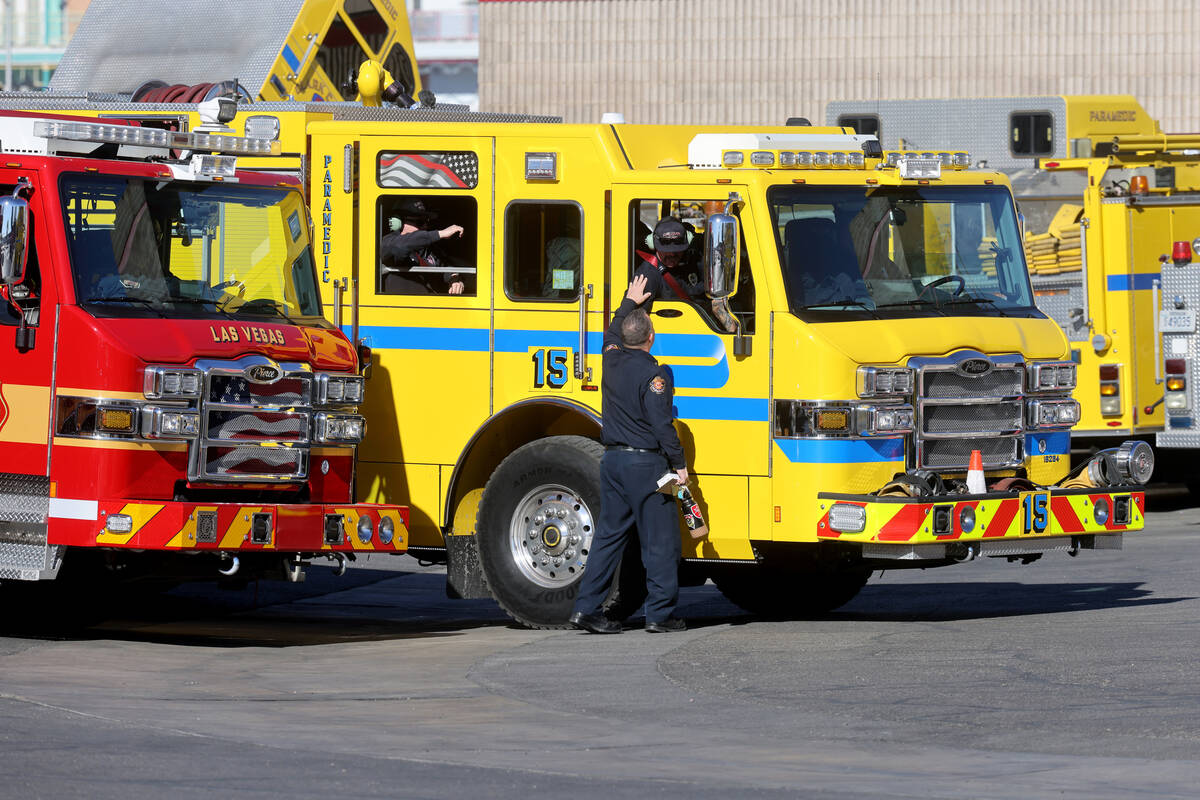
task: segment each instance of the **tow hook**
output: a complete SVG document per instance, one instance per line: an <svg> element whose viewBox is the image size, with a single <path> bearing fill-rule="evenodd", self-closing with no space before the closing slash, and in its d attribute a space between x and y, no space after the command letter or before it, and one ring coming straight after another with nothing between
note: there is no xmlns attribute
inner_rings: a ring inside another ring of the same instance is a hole
<svg viewBox="0 0 1200 800"><path fill-rule="evenodd" d="M976 545L959 542L946 545L946 556L959 564L974 560L978 555Z"/></svg>
<svg viewBox="0 0 1200 800"><path fill-rule="evenodd" d="M348 562L344 554L340 553L335 553L330 557L336 562L331 573L336 577L341 577L347 572L348 566Z"/></svg>
<svg viewBox="0 0 1200 800"><path fill-rule="evenodd" d="M304 582L306 577L303 567L305 566L298 555L284 562L284 571L286 580L293 583L297 583Z"/></svg>
<svg viewBox="0 0 1200 800"><path fill-rule="evenodd" d="M227 553L222 553L221 556L222 563L228 562L228 567L218 567L218 573L226 577L231 577L239 571L240 565L240 560L238 556Z"/></svg>

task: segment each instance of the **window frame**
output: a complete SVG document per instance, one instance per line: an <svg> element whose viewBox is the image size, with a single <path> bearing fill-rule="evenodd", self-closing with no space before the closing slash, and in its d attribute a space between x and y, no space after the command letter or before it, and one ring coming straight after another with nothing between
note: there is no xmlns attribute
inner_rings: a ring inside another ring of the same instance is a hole
<svg viewBox="0 0 1200 800"><path fill-rule="evenodd" d="M1037 158L1053 156L1056 142L1056 135L1054 115L1050 110L1032 110L1014 111L1009 114L1007 134L1008 147L1010 155L1015 158ZM1028 119L1030 142L1030 152L1020 152L1016 150L1012 135L1013 131L1017 126L1017 121L1023 117ZM1042 152L1035 149L1035 133L1034 127L1037 117L1045 117L1049 122L1049 140L1048 149Z"/></svg>
<svg viewBox="0 0 1200 800"><path fill-rule="evenodd" d="M579 286L583 288L585 242L584 229L584 208L578 201L567 199L516 198L510 201L504 208L503 220L504 228L503 234L504 238L503 261L501 265L501 284L505 297L513 303L560 304L578 304L578 292L574 298L567 299L540 297L518 297L511 294L509 285L510 241L508 214L516 205L539 205L573 206L578 210L580 255L579 274Z"/></svg>

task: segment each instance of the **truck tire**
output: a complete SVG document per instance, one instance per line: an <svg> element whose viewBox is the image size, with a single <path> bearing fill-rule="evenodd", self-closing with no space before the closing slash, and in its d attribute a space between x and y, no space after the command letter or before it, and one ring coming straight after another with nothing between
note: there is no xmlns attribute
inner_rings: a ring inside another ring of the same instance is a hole
<svg viewBox="0 0 1200 800"><path fill-rule="evenodd" d="M567 628L599 514L600 502L600 459L604 449L599 443L581 436L553 436L534 441L515 450L502 461L486 483L477 514L476 534L481 569L494 599L516 621L530 628Z"/></svg>
<svg viewBox="0 0 1200 800"><path fill-rule="evenodd" d="M854 598L866 583L870 574L869 570L851 569L836 571L784 571L750 567L714 577L717 587L728 600L754 615L769 619L797 619L822 615L842 606Z"/></svg>

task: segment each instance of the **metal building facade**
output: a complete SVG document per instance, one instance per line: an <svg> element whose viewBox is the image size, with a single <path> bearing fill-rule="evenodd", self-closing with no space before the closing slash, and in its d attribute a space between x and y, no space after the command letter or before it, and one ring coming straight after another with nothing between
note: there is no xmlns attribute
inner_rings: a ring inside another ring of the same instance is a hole
<svg viewBox="0 0 1200 800"><path fill-rule="evenodd" d="M1167 132L1200 131L1200 53L1194 40L1200 27L1200 3L1195 0L1091 0L1068 7L1031 0L929 0L916 4L869 0L480 0L480 109L556 114L572 122L598 121L604 111L618 111L635 123L781 123L788 116L805 116L819 125L830 100L877 98L978 97L1006 95L1127 93L1134 95Z"/></svg>

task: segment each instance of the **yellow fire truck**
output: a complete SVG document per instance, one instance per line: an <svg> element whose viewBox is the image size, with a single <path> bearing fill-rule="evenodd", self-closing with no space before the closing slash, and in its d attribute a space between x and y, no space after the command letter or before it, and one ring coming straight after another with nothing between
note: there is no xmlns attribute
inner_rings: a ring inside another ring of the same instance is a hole
<svg viewBox="0 0 1200 800"><path fill-rule="evenodd" d="M657 301L655 356L674 369L679 430L710 534L695 541L682 530L685 580L714 579L721 591L745 609L775 615L831 610L853 598L873 570L949 565L987 555L1027 563L1050 551L1118 547L1123 533L1143 528L1144 483L1154 462L1148 446L1134 442L1106 451L1072 474L1068 462L1069 428L1077 421L1076 370L1060 328L1035 307L1011 191L1003 175L969 170L966 152L884 153L875 138L832 128L717 128L612 124L576 125L501 116L259 103L238 117L277 134L307 173L323 291L340 325L374 352L364 405L372 430L359 449L358 496L364 500L404 498L411 507L409 553L448 562L449 590L461 596L492 596L516 619L532 627L565 625L599 512L600 338L639 261L651 255L647 236L658 218L675 215L695 231L684 276L703 291L697 301ZM407 221L431 229L463 228L404 265L383 258L380 241ZM984 491L967 492L968 464L978 449L986 477ZM140 106L144 125L165 109ZM637 594L625 592L622 611L637 605ZM129 105L92 112L133 114Z"/></svg>
<svg viewBox="0 0 1200 800"><path fill-rule="evenodd" d="M1025 247L1038 307L1062 326L1081 374L1075 397L1081 402L1081 420L1071 437L1092 450L1122 436L1158 434L1159 447L1196 447L1183 368L1169 379L1167 366L1178 367L1195 332L1195 313L1187 298L1191 270L1162 272L1164 264L1183 266L1200 254L1200 136L1166 134L1131 95L1099 95L834 102L827 109L828 120L878 134L885 145L920 149L950 142L969 145L974 156L1010 176L1019 208L1026 220ZM1164 292L1165 281L1182 282L1180 286Z"/></svg>
<svg viewBox="0 0 1200 800"><path fill-rule="evenodd" d="M561 625L569 610L597 517L600 339L659 218L673 215L695 228L689 278L706 286L706 299L655 303L656 356L675 370L678 425L711 534L699 541L683 537L687 577L712 579L736 604L770 614L833 609L855 595L873 569L949 564L982 555L1028 560L1048 550L1114 546L1123 531L1142 527L1143 482L1154 459L1143 442L1105 453L1066 488L1068 431L1078 418L1073 364L1058 326L1034 307L1011 191L999 174L968 171L966 153L882 153L876 139L831 128L728 129L618 125L327 123L310 124L311 196L328 270L358 286L352 326L377 354L365 401L376 426L363 448L358 491L366 498L401 496L412 502L410 550L445 547L451 584L464 593L490 593L515 618L529 625ZM407 271L430 270L419 294L381 257L380 238L417 201L435 220L425 227L463 226L438 258ZM990 488L968 495L963 480L973 450L980 451ZM454 279L466 285L462 295L446 293ZM419 387L398 376L424 376Z"/></svg>

